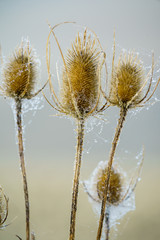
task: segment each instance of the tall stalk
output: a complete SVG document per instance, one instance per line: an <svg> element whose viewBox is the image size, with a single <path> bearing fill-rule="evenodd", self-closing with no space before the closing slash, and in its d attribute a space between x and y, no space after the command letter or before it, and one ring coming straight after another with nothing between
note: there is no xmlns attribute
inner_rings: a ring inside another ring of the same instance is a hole
<svg viewBox="0 0 160 240"><path fill-rule="evenodd" d="M100 217L98 230L97 233L97 240L100 240L102 234L103 222L105 213L107 197L109 189L109 185L110 177L111 170L114 158L115 152L119 138L121 131L123 127L123 123L124 123L127 112L127 109L124 107L123 106L120 110L120 117L118 121L118 125L117 125L114 138L112 142L112 145L109 157L108 166L106 172L107 172L105 182L105 186L104 193L102 201L101 209L101 213Z"/></svg>
<svg viewBox="0 0 160 240"><path fill-rule="evenodd" d="M73 182L72 197L71 213L70 222L70 233L69 240L74 240L75 238L75 233L76 217L77 205L79 186L79 181L81 164L82 152L83 148L84 130L84 121L83 119L81 120L77 120L77 144L75 160L74 178Z"/></svg>
<svg viewBox="0 0 160 240"><path fill-rule="evenodd" d="M17 120L18 138L19 151L20 163L23 180L23 184L24 194L25 203L26 221L26 240L30 240L30 217L29 202L29 198L27 182L26 171L25 167L24 152L23 143L23 139L22 132L23 134L22 123L22 101L23 100L20 99L16 100L16 108Z"/></svg>

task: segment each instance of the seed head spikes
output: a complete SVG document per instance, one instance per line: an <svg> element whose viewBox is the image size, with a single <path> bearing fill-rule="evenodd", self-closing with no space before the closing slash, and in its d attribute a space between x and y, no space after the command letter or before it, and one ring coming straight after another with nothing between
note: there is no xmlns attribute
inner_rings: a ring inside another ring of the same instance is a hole
<svg viewBox="0 0 160 240"><path fill-rule="evenodd" d="M106 99L110 105L117 106L121 108L125 108L127 110L131 108L139 107L143 107L145 103L149 101L153 95L156 90L160 80L160 77L156 84L152 92L149 97L148 95L151 89L153 79L154 65L154 55L152 55L152 67L150 71L148 73L146 77L145 75L145 71L142 63L138 57L138 54L134 54L133 52L123 53L122 52L120 56L117 65L114 64L115 56L115 36L114 39L114 45L112 65L112 71L109 89L109 96L107 96L103 91L103 94ZM147 85L148 85L147 90L145 90Z"/></svg>
<svg viewBox="0 0 160 240"><path fill-rule="evenodd" d="M105 55L101 47L102 46L98 46L96 36L92 41L91 35L87 36L87 30L84 31L83 38L78 35L72 45L71 49L68 50L66 58L64 58L63 54L58 41L54 32L52 28L48 37L47 46L47 64L49 79L50 88L52 96L54 102L54 106L46 99L54 109L58 110L61 113L72 116L77 119L85 119L91 115L95 114L99 107L99 101L101 93L100 88L101 70L105 59ZM50 66L50 56L48 56L49 46L49 37L52 32L57 43L64 63L62 77L62 87L60 93L60 100L56 95L51 81Z"/></svg>
<svg viewBox="0 0 160 240"><path fill-rule="evenodd" d="M96 110L98 98L99 98L98 94L99 88L99 73L100 69L99 68L100 57L101 52L96 48L95 43L95 38L92 43L91 39L86 36L87 32L85 30L84 35L82 40L79 35L79 33L75 41L72 45L72 49L68 51L66 62L66 67L63 71L63 84L61 94L63 106L69 114L77 118L85 118L91 113L93 109ZM72 97L71 90L74 92Z"/></svg>
<svg viewBox="0 0 160 240"><path fill-rule="evenodd" d="M23 49L25 48L21 47L16 50L14 54L10 59L10 60L7 65L4 72L4 89L6 93L7 96L14 98L28 98L30 97L34 87L35 81L35 64L29 48Z"/></svg>
<svg viewBox="0 0 160 240"><path fill-rule="evenodd" d="M20 99L25 99L23 98L30 99L36 96L45 86L46 84L44 85L42 89L41 89L35 93L34 92L35 85L36 81L37 67L36 60L34 56L33 51L28 40L25 44L24 41L22 41L20 46L16 49L14 53L9 59L2 69L3 69L3 85L1 88L4 96L14 98L15 100Z"/></svg>
<svg viewBox="0 0 160 240"><path fill-rule="evenodd" d="M127 55L126 53L125 55L120 57L117 65L114 69L113 74L111 81L110 94L110 100L113 104L119 106L120 108L123 104L126 105L129 103L133 105L131 106L136 106L140 100L142 96L141 97L142 93L140 92L139 92L145 79L145 77L143 67L139 60L138 62L137 60L137 56L134 56L132 52Z"/></svg>

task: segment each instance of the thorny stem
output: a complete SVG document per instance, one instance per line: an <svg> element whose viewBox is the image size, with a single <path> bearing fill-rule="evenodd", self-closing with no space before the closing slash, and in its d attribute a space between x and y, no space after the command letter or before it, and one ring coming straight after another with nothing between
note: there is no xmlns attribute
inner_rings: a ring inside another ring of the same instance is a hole
<svg viewBox="0 0 160 240"><path fill-rule="evenodd" d="M121 131L123 127L123 123L124 123L127 112L127 108L123 107L122 107L120 111L120 117L118 121L118 124L116 129L114 138L112 144L111 150L109 158L108 165L106 172L107 173L106 175L105 184L104 193L102 201L101 209L101 213L99 221L99 225L97 233L97 240L100 240L102 232L103 224L103 223L105 212L107 197L109 189L110 174L111 172L112 165L114 158L114 156L116 148L119 138Z"/></svg>
<svg viewBox="0 0 160 240"><path fill-rule="evenodd" d="M109 207L108 208L105 215L105 229L106 227L105 236L105 240L109 240L110 226L109 222L110 218L109 220L110 216Z"/></svg>
<svg viewBox="0 0 160 240"><path fill-rule="evenodd" d="M27 182L26 173L24 157L23 141L22 132L23 132L22 127L22 101L18 99L16 102L16 108L17 120L18 136L19 154L20 160L21 172L22 170L23 183L24 195L25 203L26 221L26 240L30 240L30 219L29 202L29 198Z"/></svg>
<svg viewBox="0 0 160 240"><path fill-rule="evenodd" d="M81 164L82 152L83 148L84 130L84 120L82 119L83 120L78 120L77 127L77 134L78 132L77 139L77 144L75 161L74 178L73 182L72 197L71 213L70 222L70 233L69 240L74 240L75 238L75 230L76 218L77 204L78 196L79 180Z"/></svg>

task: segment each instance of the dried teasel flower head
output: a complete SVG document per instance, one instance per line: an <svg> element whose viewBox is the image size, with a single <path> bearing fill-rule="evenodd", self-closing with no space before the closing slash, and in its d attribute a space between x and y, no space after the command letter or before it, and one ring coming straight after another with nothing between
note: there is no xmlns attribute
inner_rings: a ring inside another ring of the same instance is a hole
<svg viewBox="0 0 160 240"><path fill-rule="evenodd" d="M142 64L138 58L138 56L133 54L134 53L124 53L126 54L120 56L117 66L114 67L111 81L110 92L110 99L111 103L120 107L124 105L124 106L129 104L127 103L130 103L135 106L135 105L139 103L139 102L142 97L142 93L141 89L144 83L145 78L145 74L144 69Z"/></svg>
<svg viewBox="0 0 160 240"><path fill-rule="evenodd" d="M110 182L108 196L107 201L112 204L113 204L120 201L121 197L122 189L122 177L119 172L115 171L117 170L113 168L111 169L110 178ZM97 185L97 193L100 200L102 200L103 199L105 183L106 175L107 175L106 173L107 169L101 169L103 170L99 172L99 176L96 177L98 178Z"/></svg>
<svg viewBox="0 0 160 240"><path fill-rule="evenodd" d="M6 224L5 226L4 224L7 219L8 215L8 199L4 193L1 187L0 188L0 229L1 229L5 228Z"/></svg>
<svg viewBox="0 0 160 240"><path fill-rule="evenodd" d="M107 163L101 161L95 169L94 172L93 172L90 180L85 182L84 184L88 194L94 201L101 203L101 202L103 198L105 182L105 180L107 169ZM110 182L108 195L107 200L107 204L115 205L119 203L121 200L123 193L124 182L124 178L123 174L119 171L118 167L114 166L115 167L112 167L110 175Z"/></svg>
<svg viewBox="0 0 160 240"><path fill-rule="evenodd" d="M94 109L97 104L99 92L100 76L100 70L101 50L97 46L96 39L91 40L90 34L87 38L87 31L85 31L83 37L77 36L75 41L72 45L72 48L68 50L66 61L66 65L63 71L63 85L61 93L62 100L63 106L66 110L68 112L72 115L77 118L77 117L84 118L90 112Z"/></svg>
<svg viewBox="0 0 160 240"><path fill-rule="evenodd" d="M132 177L129 181L127 175L116 163L111 169L110 182L109 190L106 203L105 216L106 220L109 215L109 223L110 227L116 226L121 218L129 212L135 210L135 198L134 191L140 178L143 163L144 151L138 156L142 156L142 157L137 164L136 171L135 170ZM88 196L94 210L96 214L101 215L101 205L104 192L105 176L105 172L108 166L107 162L100 161L98 165L94 170L91 177L88 181L83 182L84 188Z"/></svg>
<svg viewBox="0 0 160 240"><path fill-rule="evenodd" d="M8 61L3 68L3 94L6 96L16 99L21 99L25 98L29 99L33 97L33 93L35 85L37 66L35 57L32 49L28 40L26 42L22 41L20 46L15 50L14 54L10 57Z"/></svg>
<svg viewBox="0 0 160 240"><path fill-rule="evenodd" d="M115 33L114 35L114 45L113 52L112 67L112 71L109 90L109 94L108 97L102 89L101 90L109 105L117 106L125 111L129 109L129 108L142 107L151 99L157 88L160 81L160 77L153 88L152 93L151 90L153 80L154 64L154 54L152 54L152 66L150 70L146 76L145 69L142 62L137 54L133 53L134 52L122 53L116 66L114 63L115 57Z"/></svg>
<svg viewBox="0 0 160 240"><path fill-rule="evenodd" d="M49 81L50 87L55 105L55 108L53 105L51 106L60 112L65 114L70 115L77 119L84 119L98 111L99 105L99 101L101 93L100 89L101 79L101 72L103 64L104 64L105 56L99 41L95 34L91 35L88 34L87 29L86 29L81 37L79 32L75 40L72 44L72 47L68 50L66 58L64 57L58 41L52 28L52 32L55 38L62 56L63 61L62 84L60 94L60 100L56 95L53 86L51 82L51 77L49 63L50 65L50 59L48 56L49 36L48 38L47 47L47 62L49 77Z"/></svg>

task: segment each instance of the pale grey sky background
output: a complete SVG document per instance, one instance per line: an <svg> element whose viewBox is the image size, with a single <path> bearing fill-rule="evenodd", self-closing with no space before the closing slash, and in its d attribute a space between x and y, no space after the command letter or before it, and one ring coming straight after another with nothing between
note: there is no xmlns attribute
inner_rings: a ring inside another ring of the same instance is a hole
<svg viewBox="0 0 160 240"><path fill-rule="evenodd" d="M35 48L41 62L40 83L44 82L47 78L45 55L46 40L48 35L49 29L47 25L47 19L52 26L60 22L67 21L76 21L78 24L87 26L93 29L97 34L108 56L109 62L112 55L113 36L114 28L116 33L116 40L117 48L134 49L140 53L140 56L146 65L151 63L151 51L154 50L155 56L155 61L160 65L160 47L159 43L160 37L159 25L160 19L159 13L160 9L160 2L155 0L143 0L137 1L123 0L119 1L115 0L85 1L48 1L36 1L0 0L0 42L2 47L3 55L7 58L21 41L22 37L28 37L33 47ZM45 157L47 153L54 153L58 158L59 154L74 152L74 148L71 149L75 142L72 130L73 126L70 121L48 116L56 113L44 102L44 108L36 113L35 118L28 117L32 119L32 124L26 127L26 149L30 148L35 155L39 157ZM160 130L159 126L160 114L160 104L156 103L149 111L143 111L132 118L128 117L122 136L122 142L126 135L127 140L124 147L134 152L143 144L147 145L145 150L149 153L159 154L159 143ZM1 126L0 130L2 138L0 139L1 151L5 158L8 151L6 145L10 149L9 153L14 152L15 147L13 143L15 136L13 118L11 110L2 96L0 103L1 109ZM65 48L70 47L70 43L74 40L74 34L71 35L73 27L65 25L56 30L60 37L60 42L65 52ZM116 124L116 119L118 116L118 112L112 123L105 126L102 135L110 141ZM56 50L54 50L54 63L60 59L56 58ZM106 115L112 115L112 112L117 110L110 110ZM157 88L157 96L160 96L159 92L160 88ZM102 143L98 141L95 147L98 151L97 145ZM155 80L159 76L155 73ZM27 125L29 120L25 120ZM76 34L76 26L74 30ZM43 153L39 149L43 149ZM65 150L61 151L62 147ZM72 40L70 36L73 36Z"/></svg>
<svg viewBox="0 0 160 240"><path fill-rule="evenodd" d="M146 67L151 63L151 52L154 51L155 57L155 61L157 65L154 79L158 80L158 70L160 66L160 0L83 0L79 1L75 0L44 0L0 0L0 41L3 56L7 58L21 41L22 37L30 39L31 44L36 50L38 56L41 62L41 68L39 80L39 84L44 83L47 79L47 75L45 59L46 43L49 30L47 21L52 25L65 21L74 21L80 25L87 26L95 31L99 38L103 47L107 54L107 61L109 65L112 55L113 37L114 29L116 34L116 58L121 48L138 51ZM63 171L63 177L69 178L70 182L66 189L71 186L72 171L75 152L76 137L74 121L69 120L65 118L53 117L49 116L56 113L45 101L41 101L44 107L40 110L29 112L24 116L25 126L25 152L28 172L31 179L35 176L34 182L30 183L31 192L34 200L34 189L40 198L41 187L38 183L38 179L44 179L42 186L46 189L45 178L50 180L49 185L58 181L62 183L61 178L56 179L52 178L59 175L56 166L64 166ZM136 164L135 156L141 151L143 144L145 147L145 152L144 173L148 165L152 170L149 176L154 176L154 169L159 168L160 152L160 101L151 106L149 110L144 109L135 115L129 113L122 132L120 144L117 149L116 159L123 165L130 165L134 168ZM6 189L11 199L11 204L21 213L17 205L13 200L15 187L12 186L15 174L20 177L18 166L17 146L15 144L15 126L12 111L8 100L1 97L0 100L1 118L0 131L0 157L1 167L0 173L2 177L0 184ZM91 125L88 121L87 133L85 139L83 161L82 179L87 178L100 160L106 160L110 150L112 137L117 123L119 110L115 108L111 108L106 112L104 117L108 120L108 124L96 122L98 126L94 126L93 130L89 132ZM75 26L65 25L56 29L64 53L74 39L76 32L81 29L77 25L77 31ZM46 234L55 233L50 224L47 230L43 231L39 239L53 239ZM43 229L43 222L37 221L33 218L33 222L32 227L41 233L41 229ZM61 61L55 46L54 54L54 63ZM158 232L158 225L157 221L154 218L152 222ZM160 85L156 93L156 97L160 100ZM8 169L11 173L8 184L6 182ZM38 219L40 219L39 212L41 210L40 206L35 214ZM12 171L14 165L18 168L17 172ZM148 240L146 236L150 236L148 231L144 239ZM40 200L42 208L44 207L41 198ZM17 225L18 230L18 225L16 221L13 225L13 227ZM140 197L139 199L140 205L143 205ZM3 239L8 240L6 234ZM69 201L66 206L71 206ZM143 225L146 231L147 225ZM93 229L89 227L90 233ZM63 239L62 235L58 240ZM47 213L49 214L51 210L49 209ZM19 184L19 188L23 187ZM151 238L154 240L159 238Z"/></svg>

